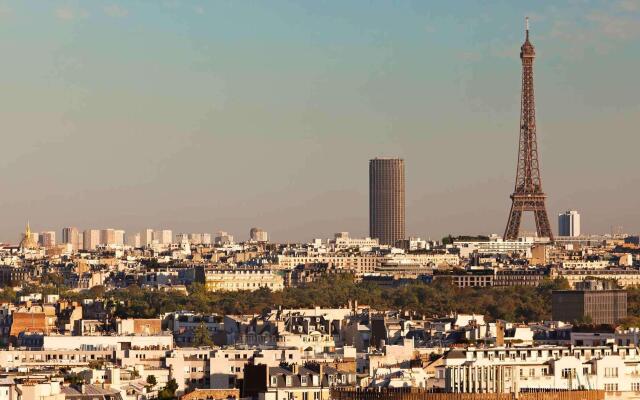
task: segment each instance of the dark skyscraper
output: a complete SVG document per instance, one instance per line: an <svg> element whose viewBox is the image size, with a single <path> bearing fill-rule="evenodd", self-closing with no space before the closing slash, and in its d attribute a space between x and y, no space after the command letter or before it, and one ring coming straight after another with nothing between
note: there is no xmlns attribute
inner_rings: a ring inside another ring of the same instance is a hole
<svg viewBox="0 0 640 400"><path fill-rule="evenodd" d="M370 237L379 239L380 244L395 245L398 240L404 239L405 233L405 187L404 160L393 158L377 158L369 161L370 205Z"/></svg>

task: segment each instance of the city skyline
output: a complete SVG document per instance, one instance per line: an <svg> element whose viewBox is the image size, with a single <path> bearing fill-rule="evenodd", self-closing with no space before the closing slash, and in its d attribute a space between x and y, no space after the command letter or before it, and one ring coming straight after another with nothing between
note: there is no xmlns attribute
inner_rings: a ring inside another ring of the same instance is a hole
<svg viewBox="0 0 640 400"><path fill-rule="evenodd" d="M628 168L640 141L633 133L640 121L640 106L633 71L639 68L638 46L640 7L636 2L557 4L550 2L503 5L470 3L466 10L408 2L398 7L301 3L245 6L237 3L175 2L171 4L53 2L44 6L32 2L0 4L3 34L0 45L7 62L0 99L6 115L3 159L0 241L16 243L27 219L38 232L73 226L83 229L115 226L132 232L147 227L169 227L176 232L225 231L243 238L252 226L264 226L274 241L307 240L341 231L367 236L367 159L393 155L406 160L406 235L439 238L445 234L501 233L513 183L519 107L519 56L524 16L529 14L536 47L536 89L539 141L548 212L553 215L568 209L579 209L584 218L584 233L602 233L622 224L630 234L639 231L638 178Z"/></svg>

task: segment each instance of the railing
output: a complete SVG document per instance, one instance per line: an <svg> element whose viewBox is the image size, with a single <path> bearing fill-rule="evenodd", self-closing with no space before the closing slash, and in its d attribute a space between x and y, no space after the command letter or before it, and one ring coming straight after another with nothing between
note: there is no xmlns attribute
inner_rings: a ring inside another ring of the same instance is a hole
<svg viewBox="0 0 640 400"><path fill-rule="evenodd" d="M515 393L448 393L436 392L420 388L343 388L335 387L331 389L330 396L330 400L513 400L517 399L522 400L604 400L605 392L598 390L583 390L577 391L561 390L535 391Z"/></svg>

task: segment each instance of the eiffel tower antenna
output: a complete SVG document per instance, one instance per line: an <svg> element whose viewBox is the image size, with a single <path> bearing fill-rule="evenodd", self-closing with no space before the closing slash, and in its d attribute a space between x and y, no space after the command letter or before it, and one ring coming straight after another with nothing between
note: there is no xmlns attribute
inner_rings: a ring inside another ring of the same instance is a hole
<svg viewBox="0 0 640 400"><path fill-rule="evenodd" d="M539 166L535 112L535 104L533 78L533 64L535 57L535 49L529 39L529 21L527 16L525 20L525 41L521 47L520 57L522 62L522 83L519 145L515 188L511 196L512 204L504 236L504 240L516 240L519 235L522 216L523 212L533 212L535 219L536 229L538 237L546 237L553 241L553 237L546 209L546 196L543 192Z"/></svg>

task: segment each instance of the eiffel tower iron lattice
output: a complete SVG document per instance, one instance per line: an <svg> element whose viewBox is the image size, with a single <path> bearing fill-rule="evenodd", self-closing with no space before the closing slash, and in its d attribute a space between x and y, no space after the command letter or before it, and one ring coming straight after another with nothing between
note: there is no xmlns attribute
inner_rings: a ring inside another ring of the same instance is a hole
<svg viewBox="0 0 640 400"><path fill-rule="evenodd" d="M529 39L529 25L526 19L526 37L521 49L520 56L522 63L522 87L519 144L516 179L514 192L511 196L512 204L503 240L513 240L518 239L523 212L533 212L535 219L536 229L538 237L547 237L553 241L553 237L545 205L546 197L542 189L542 182L540 174L537 145L533 75L533 64L535 57L535 50Z"/></svg>

